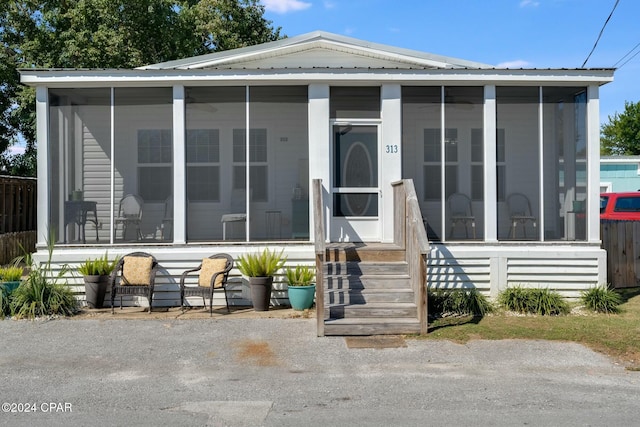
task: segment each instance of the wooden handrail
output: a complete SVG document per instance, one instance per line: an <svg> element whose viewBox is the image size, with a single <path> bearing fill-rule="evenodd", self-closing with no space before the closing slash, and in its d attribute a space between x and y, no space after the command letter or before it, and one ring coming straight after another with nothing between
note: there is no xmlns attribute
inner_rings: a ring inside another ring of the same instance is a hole
<svg viewBox="0 0 640 427"><path fill-rule="evenodd" d="M428 316L427 307L427 259L429 252L429 243L413 182L409 178L392 183L394 194L394 220L395 224L394 243L404 248L406 260L408 264L415 301L418 311L418 319L420 323L421 334L426 334L428 329L427 320Z"/></svg>
<svg viewBox="0 0 640 427"><path fill-rule="evenodd" d="M322 179L313 179L312 184L313 209L314 229L315 258L316 262L316 306L317 336L324 336L324 275L325 247L324 214Z"/></svg>

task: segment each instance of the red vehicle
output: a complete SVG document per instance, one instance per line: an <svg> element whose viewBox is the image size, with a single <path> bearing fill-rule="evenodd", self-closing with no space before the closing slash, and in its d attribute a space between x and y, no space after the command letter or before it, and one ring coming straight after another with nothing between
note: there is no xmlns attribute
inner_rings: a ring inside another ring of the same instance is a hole
<svg viewBox="0 0 640 427"><path fill-rule="evenodd" d="M640 191L638 192L602 193L600 195L600 219L615 220L640 220Z"/></svg>

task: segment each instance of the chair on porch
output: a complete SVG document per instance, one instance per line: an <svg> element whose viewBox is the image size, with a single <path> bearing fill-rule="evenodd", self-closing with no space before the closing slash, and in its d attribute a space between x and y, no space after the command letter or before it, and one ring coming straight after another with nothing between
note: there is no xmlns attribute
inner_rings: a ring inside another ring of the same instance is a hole
<svg viewBox="0 0 640 427"><path fill-rule="evenodd" d="M120 200L118 214L115 220L115 233L117 235L118 225L122 225L122 238L124 241L127 237L127 232L130 226L134 226L136 231L136 237L138 240L142 240L142 235L140 227L142 220L142 215L144 203L143 199L139 196L134 194L128 194Z"/></svg>
<svg viewBox="0 0 640 427"><path fill-rule="evenodd" d="M472 230L472 235L475 240L476 236L476 230L475 217L473 213L471 200L467 195L460 193L453 193L448 197L447 202L449 206L450 218L451 226L449 236L451 238L457 225L460 224L464 226L466 239L469 237L468 229L468 225L470 225Z"/></svg>
<svg viewBox="0 0 640 427"><path fill-rule="evenodd" d="M110 278L111 290L111 310L114 315L114 304L116 296L120 295L120 308L122 309L122 295L137 296L145 296L148 301L150 314L152 306L155 278L159 265L156 259L153 255L143 252L133 252L122 257L117 264Z"/></svg>
<svg viewBox="0 0 640 427"><path fill-rule="evenodd" d="M201 264L196 268L184 271L181 276L180 281L181 303L181 307L184 312L184 307L185 297L194 296L202 297L204 306L206 310L206 298L210 298L210 315L212 315L213 299L214 291L221 289L224 291L226 305L228 314L230 311L228 297L226 288L227 284L229 271L233 268L233 259L230 255L223 253L219 253L203 259ZM187 278L191 273L198 273L198 282L197 286L190 286L186 284Z"/></svg>
<svg viewBox="0 0 640 427"><path fill-rule="evenodd" d="M516 230L518 225L521 225L523 230L524 238L527 238L526 227L527 223L531 222L535 230L537 224L537 220L535 216L533 216L531 206L528 197L521 193L512 193L507 198L507 206L508 206L511 224L511 238L516 239Z"/></svg>
<svg viewBox="0 0 640 427"><path fill-rule="evenodd" d="M226 214L222 215L221 220L223 227L223 240L226 240L226 227L228 222L246 222L247 216L246 211L246 191L243 189L234 189L232 191L230 204L231 208L231 213Z"/></svg>

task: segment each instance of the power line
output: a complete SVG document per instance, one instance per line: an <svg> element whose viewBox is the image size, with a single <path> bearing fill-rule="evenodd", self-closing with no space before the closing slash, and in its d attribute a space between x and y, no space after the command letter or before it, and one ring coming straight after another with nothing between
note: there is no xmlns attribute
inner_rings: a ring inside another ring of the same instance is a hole
<svg viewBox="0 0 640 427"><path fill-rule="evenodd" d="M619 67L618 66L618 70L628 63L630 61L636 56L640 53L640 50L633 55Z"/></svg>
<svg viewBox="0 0 640 427"><path fill-rule="evenodd" d="M581 68L584 68L591 55L594 51L601 37L606 26L614 12L620 0L616 0L615 4L614 4L613 8L605 22L597 38L591 51L583 63Z"/></svg>
<svg viewBox="0 0 640 427"><path fill-rule="evenodd" d="M613 69L614 68L628 56L635 50L640 46L640 43L638 43L613 65ZM623 66L637 55L640 51L638 51L630 58L619 67L620 68Z"/></svg>

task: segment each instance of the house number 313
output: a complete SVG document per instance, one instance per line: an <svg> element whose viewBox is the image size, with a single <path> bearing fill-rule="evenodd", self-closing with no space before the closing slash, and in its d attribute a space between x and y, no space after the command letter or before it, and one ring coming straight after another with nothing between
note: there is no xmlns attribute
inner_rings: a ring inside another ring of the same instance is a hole
<svg viewBox="0 0 640 427"><path fill-rule="evenodd" d="M386 153L393 154L398 153L398 145L396 144L392 144L394 145L386 145Z"/></svg>

